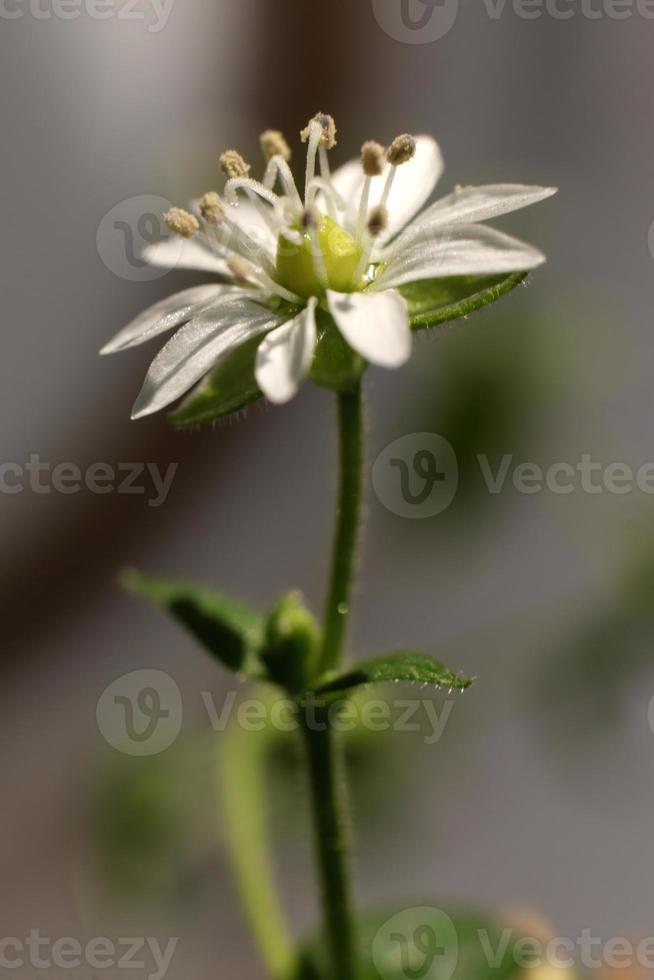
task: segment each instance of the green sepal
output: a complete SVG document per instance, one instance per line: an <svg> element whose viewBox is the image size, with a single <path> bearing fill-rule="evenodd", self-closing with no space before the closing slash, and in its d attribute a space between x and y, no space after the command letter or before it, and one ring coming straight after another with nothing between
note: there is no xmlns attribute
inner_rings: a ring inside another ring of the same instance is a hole
<svg viewBox="0 0 654 980"><path fill-rule="evenodd" d="M466 316L479 309L494 302L511 291L526 279L528 272L520 272L509 275L483 276L458 276L412 282L398 287L398 291L407 302L412 328L416 330L432 327Z"/></svg>
<svg viewBox="0 0 654 980"><path fill-rule="evenodd" d="M338 392L350 390L360 379L366 367L366 361L347 344L338 330L331 315L320 307L317 312L318 338L309 377L314 383Z"/></svg>
<svg viewBox="0 0 654 980"><path fill-rule="evenodd" d="M266 668L269 679L292 693L298 693L306 689L317 665L321 633L314 617L303 603L301 595L295 590L280 597L266 621L264 647L261 652L261 659Z"/></svg>
<svg viewBox="0 0 654 980"><path fill-rule="evenodd" d="M428 655L415 652L395 652L372 660L358 663L346 672L321 684L317 689L317 694L329 694L346 692L365 685L403 682L408 683L415 683L453 690L466 690L474 681L453 672Z"/></svg>
<svg viewBox="0 0 654 980"><path fill-rule="evenodd" d="M264 619L244 604L221 594L193 584L148 576L134 570L126 570L121 577L121 585L132 593L146 598L163 609L189 631L207 651L231 671L252 679L263 679L266 675L260 656L264 635Z"/></svg>
<svg viewBox="0 0 654 980"><path fill-rule="evenodd" d="M254 370L257 347L261 342L261 336L257 336L235 348L205 379L190 392L175 411L168 414L168 419L174 427L181 428L218 420L242 410L262 397L255 378Z"/></svg>

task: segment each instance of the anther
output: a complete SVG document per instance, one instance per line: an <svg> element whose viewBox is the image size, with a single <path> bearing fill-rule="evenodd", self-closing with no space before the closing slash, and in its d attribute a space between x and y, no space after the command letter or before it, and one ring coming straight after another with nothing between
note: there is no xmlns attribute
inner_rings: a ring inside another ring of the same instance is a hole
<svg viewBox="0 0 654 980"><path fill-rule="evenodd" d="M361 157L364 174L368 177L375 177L381 175L383 171L385 162L385 151L383 146L377 142L373 141L367 141L362 148Z"/></svg>
<svg viewBox="0 0 654 980"><path fill-rule="evenodd" d="M251 167L237 151L233 150L229 150L222 154L220 158L220 164L222 171L228 179L248 177L251 169Z"/></svg>
<svg viewBox="0 0 654 980"><path fill-rule="evenodd" d="M334 118L330 115L323 113L318 113L309 123L307 127L301 132L301 136L302 142L308 142L310 138L311 134L312 123L317 123L321 126L322 133L320 141L320 145L328 149L332 149L337 143L336 137L337 131Z"/></svg>
<svg viewBox="0 0 654 980"><path fill-rule="evenodd" d="M242 284L247 283L251 275L252 268L249 262L238 254L233 254L227 258L227 265L229 270L237 281Z"/></svg>
<svg viewBox="0 0 654 980"><path fill-rule="evenodd" d="M219 195L215 192L211 191L203 195L199 202L200 212L204 220L213 225L218 225L222 222L225 213L223 205Z"/></svg>
<svg viewBox="0 0 654 980"><path fill-rule="evenodd" d="M182 238L190 239L199 231L199 223L196 217L184 209L173 207L164 216L164 220L169 229Z"/></svg>
<svg viewBox="0 0 654 980"><path fill-rule="evenodd" d="M408 134L403 134L394 139L387 153L387 160L394 166L399 166L411 160L416 155L417 146L415 138Z"/></svg>
<svg viewBox="0 0 654 980"><path fill-rule="evenodd" d="M321 215L317 208L310 206L303 211L300 220L301 227L306 230L316 230L320 228L321 222Z"/></svg>
<svg viewBox="0 0 654 980"><path fill-rule="evenodd" d="M368 217L367 230L372 238L376 238L388 228L389 220L389 213L386 207L382 205L378 205L371 210Z"/></svg>
<svg viewBox="0 0 654 980"><path fill-rule="evenodd" d="M260 143L265 159L269 161L276 156L281 156L284 161L288 162L291 158L291 150L282 132L273 130L267 130L260 135Z"/></svg>

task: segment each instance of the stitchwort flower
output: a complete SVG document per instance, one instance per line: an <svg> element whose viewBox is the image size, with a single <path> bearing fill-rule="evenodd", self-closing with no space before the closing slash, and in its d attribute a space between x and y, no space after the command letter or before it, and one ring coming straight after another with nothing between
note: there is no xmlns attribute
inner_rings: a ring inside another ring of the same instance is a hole
<svg viewBox="0 0 654 980"><path fill-rule="evenodd" d="M282 133L270 130L260 136L266 167L261 182L251 177L251 166L233 149L221 155L221 170L227 179L222 196L210 190L187 211L174 207L164 217L173 237L147 248L143 256L154 265L195 269L213 274L213 281L172 295L141 314L102 349L102 353L123 350L178 328L154 360L132 411L135 419L164 408L192 389L190 420L214 417L247 404L262 393L274 404L291 399L306 376L339 391L369 363L390 369L404 365L411 353L413 330L438 283L466 283L468 295L512 277L511 284L546 260L540 251L482 223L555 194L555 188L504 184L460 188L421 212L443 172L441 151L432 137L401 135L386 149L374 140L364 143L360 158L331 173L328 154L337 143L333 117L319 113L300 134L308 150L303 197L289 167L291 151Z"/></svg>

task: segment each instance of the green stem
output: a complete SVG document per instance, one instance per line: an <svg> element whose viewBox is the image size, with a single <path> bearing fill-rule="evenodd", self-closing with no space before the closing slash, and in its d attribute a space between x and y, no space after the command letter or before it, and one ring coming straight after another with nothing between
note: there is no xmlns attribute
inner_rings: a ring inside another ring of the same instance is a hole
<svg viewBox="0 0 654 980"><path fill-rule="evenodd" d="M349 830L342 764L336 738L328 723L326 709L310 712L307 704L304 715L304 732L308 758L316 842L323 903L324 932L330 960L333 980L356 980L356 946L349 864ZM349 615L362 494L363 445L361 385L338 395L339 444L339 490L332 562L324 619L324 637L321 655L321 671L335 670L341 660Z"/></svg>
<svg viewBox="0 0 654 980"><path fill-rule="evenodd" d="M361 387L358 383L351 391L339 394L338 409L340 442L339 447L340 466L338 508L329 586L324 621L324 634L321 667L325 672L336 668L340 662L348 621L362 496L363 439L363 419Z"/></svg>
<svg viewBox="0 0 654 980"><path fill-rule="evenodd" d="M322 719L316 712L310 720L307 713L304 720L304 732L308 758L315 832L315 841L321 878L321 889L324 914L324 932L328 952L332 980L356 980L355 936L349 867L349 828L346 818L345 784L341 768L341 760L334 734L328 726L324 710Z"/></svg>

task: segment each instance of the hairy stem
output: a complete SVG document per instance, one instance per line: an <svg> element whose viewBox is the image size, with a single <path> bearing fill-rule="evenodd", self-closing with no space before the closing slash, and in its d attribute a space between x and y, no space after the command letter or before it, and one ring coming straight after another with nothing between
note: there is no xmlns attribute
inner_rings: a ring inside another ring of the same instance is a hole
<svg viewBox="0 0 654 980"><path fill-rule="evenodd" d="M323 672L337 668L341 659L348 621L358 535L362 492L363 444L363 419L361 387L358 383L355 389L338 395L339 442L339 491L335 534L331 569L324 621L324 635L321 664Z"/></svg>

